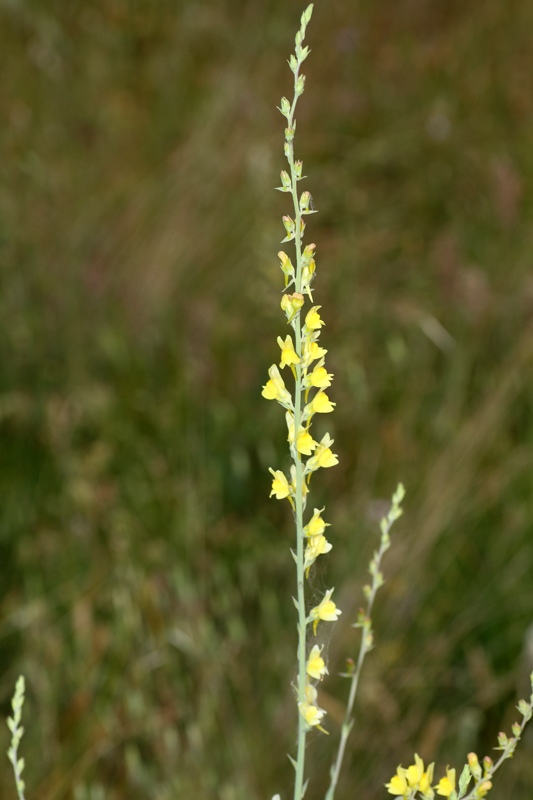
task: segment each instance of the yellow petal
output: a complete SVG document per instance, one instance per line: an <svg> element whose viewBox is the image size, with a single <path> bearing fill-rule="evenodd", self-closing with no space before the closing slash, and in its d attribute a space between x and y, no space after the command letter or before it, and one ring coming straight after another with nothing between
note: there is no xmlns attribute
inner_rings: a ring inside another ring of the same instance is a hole
<svg viewBox="0 0 533 800"><path fill-rule="evenodd" d="M325 392L319 392L314 398L311 404L313 411L317 413L327 413L332 412L336 404L331 402Z"/></svg>

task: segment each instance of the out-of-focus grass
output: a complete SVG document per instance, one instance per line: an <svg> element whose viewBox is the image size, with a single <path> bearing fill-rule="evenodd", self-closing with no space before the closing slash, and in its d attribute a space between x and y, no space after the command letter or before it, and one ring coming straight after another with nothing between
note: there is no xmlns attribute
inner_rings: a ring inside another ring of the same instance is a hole
<svg viewBox="0 0 533 800"><path fill-rule="evenodd" d="M297 2L63 2L0 2L2 73L0 149L0 453L1 693L5 711L19 670L28 678L24 744L30 798L84 800L188 797L233 800L268 797L290 783L295 711L290 686L295 648L290 519L268 496L268 466L283 466L283 420L258 395L282 325L277 260L284 200L271 191L282 165L282 121L274 107L290 83L285 61L301 7ZM344 614L329 645L331 675L355 649L354 619L381 504L401 477L408 489L406 515L396 534L376 622L378 647L369 659L340 797L378 798L397 765L419 754L459 766L468 750L488 753L498 729L513 721L512 707L533 665L525 634L533 616L532 369L533 57L530 42L533 8L526 0L360 2L318 3L309 34L313 52L297 130L318 214L309 229L318 245L319 283L338 410L334 422L341 467L316 482L317 500L326 499L335 548L315 587L335 585ZM308 797L319 798L335 740L345 686L332 676L322 692L331 738L309 744L316 778ZM533 774L530 737L496 784L493 798L530 798ZM0 762L0 796L13 795L7 760Z"/></svg>

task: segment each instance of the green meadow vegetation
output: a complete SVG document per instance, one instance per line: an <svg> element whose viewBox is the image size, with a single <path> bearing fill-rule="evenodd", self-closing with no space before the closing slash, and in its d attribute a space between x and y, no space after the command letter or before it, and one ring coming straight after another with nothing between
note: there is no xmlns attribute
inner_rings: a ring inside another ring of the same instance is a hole
<svg viewBox="0 0 533 800"><path fill-rule="evenodd" d="M18 674L27 676L22 739L27 797L42 800L264 800L292 783L297 712L290 682L295 679L294 570L288 508L271 499L268 467L285 464L287 442L279 409L260 398L280 324L278 251L286 196L273 191L281 163L279 97L292 89L286 59L303 8L294 0L159 0L71 0L0 0L2 78L0 148L0 701L5 719ZM372 617L377 646L367 657L336 797L382 798L398 764L412 764L413 754L461 769L466 753L491 754L496 731L510 729L533 666L533 48L533 6L526 0L459 2L455 0L330 0L315 5L307 90L298 105L299 147L317 209L308 226L321 260L317 283L336 410L327 421L340 463L314 483L313 505L327 505L334 548L312 574L317 603L332 585L341 615L325 648L330 675L317 694L331 735L308 734L307 758L314 775L306 799L323 798L346 707L345 657L357 658L360 634L354 628L378 526L400 477L407 490ZM492 800L529 800L533 783L533 733L527 730L514 759L495 777ZM16 798L11 763L0 760L0 797ZM0 752L8 751L11 732L2 726Z"/></svg>

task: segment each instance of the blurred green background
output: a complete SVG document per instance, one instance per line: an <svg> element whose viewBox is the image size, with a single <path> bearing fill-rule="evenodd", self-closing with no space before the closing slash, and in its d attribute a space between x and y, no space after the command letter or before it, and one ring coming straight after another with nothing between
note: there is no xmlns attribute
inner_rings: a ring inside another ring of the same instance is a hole
<svg viewBox="0 0 533 800"><path fill-rule="evenodd" d="M275 337L287 331L279 306L281 279L277 258L287 197L273 191L283 164L283 120L274 107L292 90L287 60L303 6L295 0L0 0L0 426L0 704L5 717L18 673L28 677L23 753L27 761L28 800L264 800L277 791L288 798L296 715L290 682L294 676L295 630L292 524L287 505L269 499L269 468L287 466L283 410L259 397L268 366L279 356ZM352 627L384 504L401 478L407 487L406 514L397 526L375 615L377 647L368 659L338 799L378 800L398 763L411 763L413 753L460 768L468 751L489 754L498 730L510 727L533 665L533 188L533 4L527 0L318 0L308 35L307 90L299 104L297 155L303 158L318 214L307 225L319 257L315 300L322 305L336 411L327 421L341 465L316 477L313 505L326 505L334 551L312 577L313 592L334 586L342 616L328 645L330 674L319 699L328 712L329 737L310 736L311 800L322 798L348 687L337 675L359 644ZM490 797L530 800L533 786L533 731L529 731L514 760L506 764ZM15 798L9 763L0 758L0 797ZM8 749L8 730L1 727L0 750Z"/></svg>

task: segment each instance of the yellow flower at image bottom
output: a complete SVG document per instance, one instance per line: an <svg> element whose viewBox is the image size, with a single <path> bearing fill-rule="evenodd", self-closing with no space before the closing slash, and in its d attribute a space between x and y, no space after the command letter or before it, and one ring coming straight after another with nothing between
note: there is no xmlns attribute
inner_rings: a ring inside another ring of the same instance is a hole
<svg viewBox="0 0 533 800"><path fill-rule="evenodd" d="M450 769L448 766L446 769L446 777L441 778L437 787L436 788L436 794L446 797L450 797L455 788L455 769Z"/></svg>
<svg viewBox="0 0 533 800"><path fill-rule="evenodd" d="M428 792L433 778L434 764L429 765L427 771L424 770L424 764L422 759L415 753L415 763L408 768L398 767L397 773L386 786L388 792L394 795L400 795L404 797L410 796L415 791Z"/></svg>

